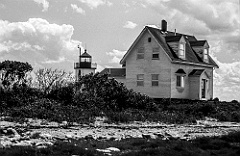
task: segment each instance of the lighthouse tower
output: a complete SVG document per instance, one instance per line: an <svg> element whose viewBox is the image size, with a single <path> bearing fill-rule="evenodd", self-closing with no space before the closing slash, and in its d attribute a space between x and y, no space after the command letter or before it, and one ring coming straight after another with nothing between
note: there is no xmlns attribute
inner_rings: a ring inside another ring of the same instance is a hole
<svg viewBox="0 0 240 156"><path fill-rule="evenodd" d="M92 73L94 74L97 67L97 64L96 63L92 63L92 56L88 54L86 49L85 49L83 54L81 54L81 48L82 47L78 46L79 50L79 62L76 62L74 63L75 75L77 81L79 78L79 77Z"/></svg>

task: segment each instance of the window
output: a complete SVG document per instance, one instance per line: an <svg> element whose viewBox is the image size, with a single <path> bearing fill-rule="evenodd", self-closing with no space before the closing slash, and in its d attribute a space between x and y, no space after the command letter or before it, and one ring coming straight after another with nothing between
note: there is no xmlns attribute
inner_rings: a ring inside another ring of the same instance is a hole
<svg viewBox="0 0 240 156"><path fill-rule="evenodd" d="M149 37L148 40L148 42L151 42L151 37Z"/></svg>
<svg viewBox="0 0 240 156"><path fill-rule="evenodd" d="M177 75L176 86L178 87L182 87L183 89L184 85L184 76Z"/></svg>
<svg viewBox="0 0 240 156"><path fill-rule="evenodd" d="M185 44L184 43L180 43L179 46L179 54L178 52L179 58L184 59L185 59Z"/></svg>
<svg viewBox="0 0 240 156"><path fill-rule="evenodd" d="M137 77L137 86L144 86L144 75L142 74L138 74Z"/></svg>
<svg viewBox="0 0 240 156"><path fill-rule="evenodd" d="M159 47L155 48L153 48L152 57L152 59L159 59Z"/></svg>
<svg viewBox="0 0 240 156"><path fill-rule="evenodd" d="M137 55L137 59L144 59L144 47L142 47L138 49Z"/></svg>
<svg viewBox="0 0 240 156"><path fill-rule="evenodd" d="M206 79L202 79L201 83L202 97L202 98L206 98L207 84L208 81Z"/></svg>
<svg viewBox="0 0 240 156"><path fill-rule="evenodd" d="M203 52L203 59L206 63L208 60L208 49L204 49Z"/></svg>
<svg viewBox="0 0 240 156"><path fill-rule="evenodd" d="M152 86L159 86L159 74L152 74Z"/></svg>

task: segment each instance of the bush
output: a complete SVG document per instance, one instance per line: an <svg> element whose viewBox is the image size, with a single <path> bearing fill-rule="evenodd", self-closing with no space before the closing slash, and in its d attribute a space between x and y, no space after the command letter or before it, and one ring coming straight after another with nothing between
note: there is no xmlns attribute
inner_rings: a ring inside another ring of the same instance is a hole
<svg viewBox="0 0 240 156"><path fill-rule="evenodd" d="M231 103L240 103L236 100L232 100Z"/></svg>
<svg viewBox="0 0 240 156"><path fill-rule="evenodd" d="M73 103L74 91L74 84L71 83L66 86L57 87L51 90L49 94L45 97L49 98L59 101L65 104L66 105L72 104Z"/></svg>
<svg viewBox="0 0 240 156"><path fill-rule="evenodd" d="M107 75L102 75L98 73L94 74L96 75L91 74L81 77L78 82L77 85L78 90L79 90L84 87L85 91L78 94L74 97L75 102L79 103L79 101L88 103L89 99L96 102L91 103L91 106L98 108L107 110L120 111L131 108L133 109L148 110L155 110L158 108L157 107L153 101L154 100L148 97L148 96L137 93L132 90L128 90L123 84L118 82L114 79L109 79Z"/></svg>

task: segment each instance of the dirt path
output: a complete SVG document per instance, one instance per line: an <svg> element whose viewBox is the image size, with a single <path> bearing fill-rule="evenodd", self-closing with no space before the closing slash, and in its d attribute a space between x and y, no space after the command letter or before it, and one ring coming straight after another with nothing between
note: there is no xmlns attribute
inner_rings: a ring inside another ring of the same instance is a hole
<svg viewBox="0 0 240 156"><path fill-rule="evenodd" d="M197 121L197 124L184 124L180 125L176 124L172 124L141 122L136 122L129 124L109 124L100 122L96 122L93 124L75 124L72 126L68 127L66 122L61 123L49 122L42 120L35 120L29 119L29 121L23 124L12 122L0 121L0 147L23 146L36 146L40 148L53 144L57 140L64 140L85 138L86 139L92 139L105 140L109 139L114 140L119 140L127 138L162 138L163 140L174 139L190 140L197 137L208 136L217 136L227 134L234 131L240 131L240 123L226 122L221 122L206 120L201 120Z"/></svg>

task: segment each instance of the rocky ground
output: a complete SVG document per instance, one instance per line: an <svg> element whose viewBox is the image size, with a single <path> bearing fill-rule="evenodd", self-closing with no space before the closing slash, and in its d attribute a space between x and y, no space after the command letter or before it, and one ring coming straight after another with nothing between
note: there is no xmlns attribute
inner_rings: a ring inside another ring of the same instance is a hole
<svg viewBox="0 0 240 156"><path fill-rule="evenodd" d="M219 122L213 119L206 118L206 120L200 120L195 124L171 124L143 122L135 122L128 124L112 124L104 123L102 118L97 118L95 123L85 124L77 124L75 123L70 125L65 121L61 123L51 122L47 122L46 120L32 119L27 119L26 122L20 123L7 121L1 118L0 125L0 148L10 147L15 146L34 146L37 148L44 148L53 145L57 140L68 141L72 139L80 139L84 138L87 139L108 140L106 139L115 140L119 140L127 138L161 138L164 140L178 139L185 140L189 140L193 139L197 137L206 136L217 136L222 135L230 133L228 132L240 131L240 123L226 122Z"/></svg>

